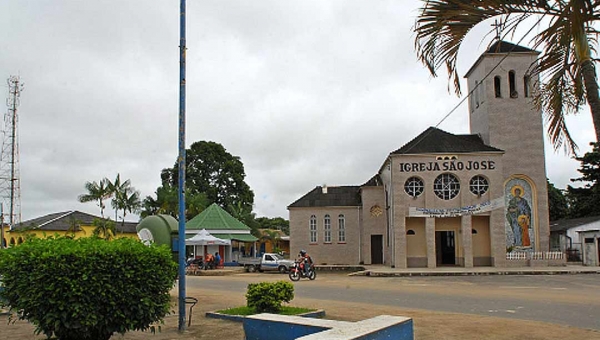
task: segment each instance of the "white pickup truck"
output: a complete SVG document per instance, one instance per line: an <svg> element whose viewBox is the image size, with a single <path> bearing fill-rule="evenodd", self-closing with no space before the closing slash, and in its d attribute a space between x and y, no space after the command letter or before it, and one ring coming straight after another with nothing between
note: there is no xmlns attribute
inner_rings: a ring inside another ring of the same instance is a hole
<svg viewBox="0 0 600 340"><path fill-rule="evenodd" d="M259 258L240 258L237 263L242 266L249 272L253 272L257 271L261 272L266 271L272 271L276 270L281 273L285 273L289 271L290 267L294 265L294 261L284 259L282 255L275 253L265 253Z"/></svg>

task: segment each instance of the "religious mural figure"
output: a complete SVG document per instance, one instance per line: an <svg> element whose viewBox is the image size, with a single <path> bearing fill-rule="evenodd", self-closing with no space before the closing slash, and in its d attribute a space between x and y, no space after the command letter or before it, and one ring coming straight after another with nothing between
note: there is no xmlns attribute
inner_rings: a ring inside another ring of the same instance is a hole
<svg viewBox="0 0 600 340"><path fill-rule="evenodd" d="M510 189L511 197L508 202L506 217L513 234L512 245L518 247L531 247L531 242L529 234L531 220L531 208L527 200L523 197L524 191L523 187L519 185L515 185Z"/></svg>

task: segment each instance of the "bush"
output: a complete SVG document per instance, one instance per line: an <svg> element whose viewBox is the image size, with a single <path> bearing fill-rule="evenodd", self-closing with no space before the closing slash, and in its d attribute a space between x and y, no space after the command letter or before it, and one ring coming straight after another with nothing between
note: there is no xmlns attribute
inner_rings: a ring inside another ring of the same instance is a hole
<svg viewBox="0 0 600 340"><path fill-rule="evenodd" d="M111 241L94 238L73 239L64 237L43 239L31 239L18 246L0 251L0 272L3 276L4 292L0 293L12 310L16 311L19 319L26 319L35 325L36 334L43 333L49 337L54 336L61 340L108 340L113 333L124 333L131 330L148 330L152 324L160 321L170 310L170 290L174 285L177 272L177 264L173 262L168 247L145 246L137 240L124 238Z"/></svg>
<svg viewBox="0 0 600 340"><path fill-rule="evenodd" d="M267 312L276 313L281 309L282 302L290 302L294 297L294 286L292 283L284 281L280 281L276 282L270 282L252 283L248 285L246 297L247 301L247 307L254 308L257 313Z"/></svg>

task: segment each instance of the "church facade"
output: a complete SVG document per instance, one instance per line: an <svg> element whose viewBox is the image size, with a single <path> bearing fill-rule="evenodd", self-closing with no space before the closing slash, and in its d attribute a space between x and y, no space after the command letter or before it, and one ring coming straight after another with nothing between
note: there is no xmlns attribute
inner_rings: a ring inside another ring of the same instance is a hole
<svg viewBox="0 0 600 340"><path fill-rule="evenodd" d="M481 266L507 266L506 252L543 252L549 249L549 221L542 116L532 103L532 94L538 83L538 79L532 79L528 72L540 53L524 47L498 40L481 55L466 75L470 95L469 102L470 134L457 135L431 127L400 148L390 153L374 176L362 185L330 187L318 186L288 206L290 222L290 251L294 254L305 248L318 264L383 264L397 268L424 267L432 268L448 265L468 267Z"/></svg>

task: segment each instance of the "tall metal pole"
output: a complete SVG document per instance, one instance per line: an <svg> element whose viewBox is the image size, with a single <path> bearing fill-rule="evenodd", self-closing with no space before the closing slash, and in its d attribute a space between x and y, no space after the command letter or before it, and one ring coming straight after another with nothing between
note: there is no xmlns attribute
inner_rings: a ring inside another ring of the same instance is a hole
<svg viewBox="0 0 600 340"><path fill-rule="evenodd" d="M186 53L186 22L185 14L186 4L185 0L180 0L180 61L179 120L179 151L178 164L179 168L178 177L179 211L178 232L179 236L178 249L179 279L179 331L183 332L186 327L185 321L186 317L186 307L185 303L186 291L185 258L185 225L186 221L185 212L185 190L186 160L185 137L185 93Z"/></svg>
<svg viewBox="0 0 600 340"><path fill-rule="evenodd" d="M0 249L1 249L5 248L4 235L4 220L3 207L3 203L0 203Z"/></svg>
<svg viewBox="0 0 600 340"><path fill-rule="evenodd" d="M12 117L11 136L12 144L11 148L10 181L10 200L11 204L10 209L10 216L9 221L11 228L15 227L14 209L15 195L15 172L16 142L16 131L17 109L17 92L19 88L19 80L17 77L14 81L14 89L12 95L14 99L12 105Z"/></svg>

